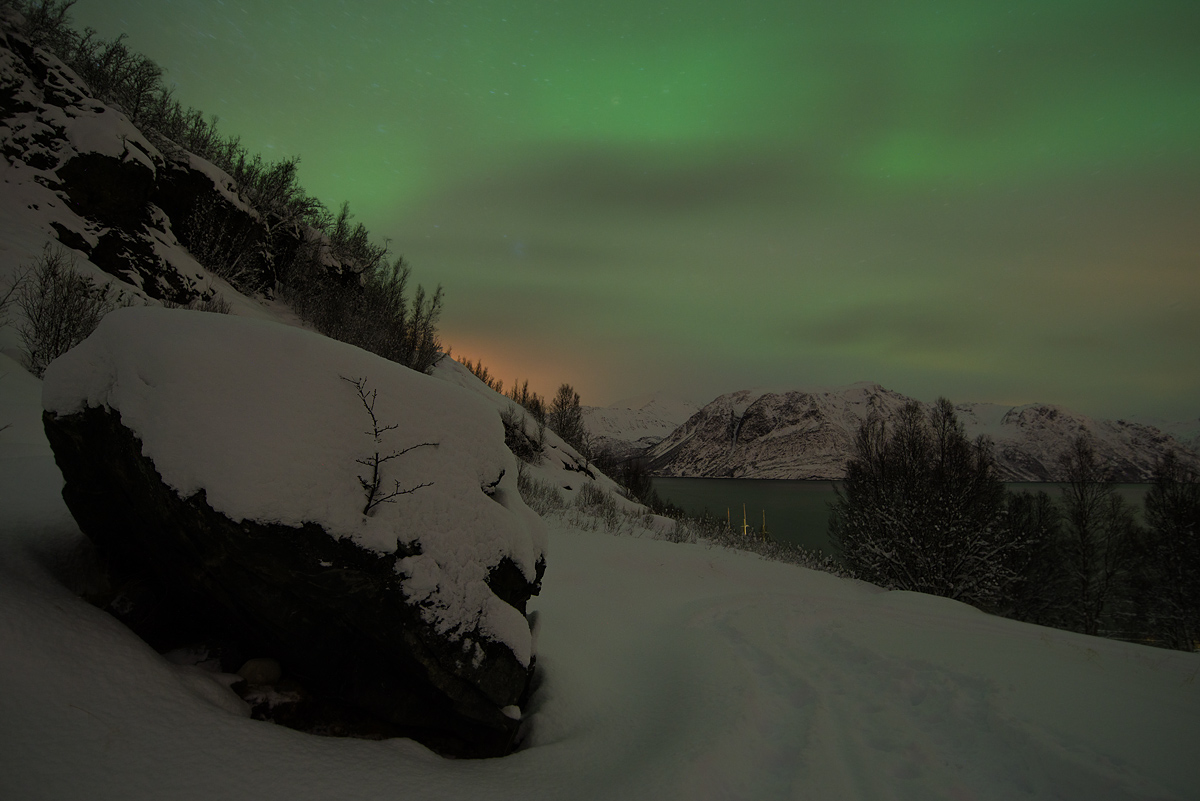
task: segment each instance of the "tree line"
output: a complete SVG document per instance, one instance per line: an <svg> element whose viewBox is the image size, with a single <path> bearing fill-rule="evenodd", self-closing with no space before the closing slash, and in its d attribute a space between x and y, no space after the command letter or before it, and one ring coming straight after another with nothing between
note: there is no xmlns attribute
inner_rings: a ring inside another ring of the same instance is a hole
<svg viewBox="0 0 1200 801"><path fill-rule="evenodd" d="M1200 472L1173 451L1157 461L1140 524L1133 508L1119 493L1086 434L1075 439L1059 461L1063 487L1057 500L1045 492L1011 492L1000 482L989 438L968 439L950 401L941 398L927 411L918 403L907 404L893 425L874 415L859 427L845 479L831 508L830 536L845 565L857 577L890 589L918 591L952 598L1007 617L1063 629L1186 650L1200 647Z"/></svg>

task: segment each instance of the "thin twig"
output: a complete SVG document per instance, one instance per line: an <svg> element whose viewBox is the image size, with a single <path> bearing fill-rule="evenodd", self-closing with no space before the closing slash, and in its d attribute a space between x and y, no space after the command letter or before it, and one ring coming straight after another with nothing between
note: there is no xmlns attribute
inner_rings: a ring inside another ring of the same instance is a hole
<svg viewBox="0 0 1200 801"><path fill-rule="evenodd" d="M403 490L398 479L394 483L394 490L386 495L379 495L382 481L380 470L381 465L418 448L428 446L437 447L437 442L423 442L393 452L383 457L377 449L370 458L357 458L355 462L372 469L370 479L362 475L356 476L366 496L366 502L362 512L365 516L381 503L394 503L397 497L413 493L420 488L431 486L433 482L424 483ZM374 440L376 444L381 444L382 433L399 428L398 424L380 425L374 410L377 393L376 389L366 390L366 378L352 379L340 375L343 380L355 386L359 397L372 422L372 430L364 432Z"/></svg>

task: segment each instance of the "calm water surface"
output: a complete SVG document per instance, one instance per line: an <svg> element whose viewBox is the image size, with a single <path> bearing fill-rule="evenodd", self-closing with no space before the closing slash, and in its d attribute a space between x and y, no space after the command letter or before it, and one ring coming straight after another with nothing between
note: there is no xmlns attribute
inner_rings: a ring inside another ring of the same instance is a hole
<svg viewBox="0 0 1200 801"><path fill-rule="evenodd" d="M653 486L661 497L696 516L705 512L722 519L728 514L732 527L741 529L744 504L746 520L755 531L761 530L764 513L768 532L775 539L795 543L812 550L832 551L828 538L829 505L835 498L835 487L842 482L820 481L653 477ZM1134 508L1140 520L1143 499L1151 484L1123 484L1117 486L1118 491ZM1062 485L1051 483L1011 483L1006 485L1011 491L1045 491L1057 501Z"/></svg>

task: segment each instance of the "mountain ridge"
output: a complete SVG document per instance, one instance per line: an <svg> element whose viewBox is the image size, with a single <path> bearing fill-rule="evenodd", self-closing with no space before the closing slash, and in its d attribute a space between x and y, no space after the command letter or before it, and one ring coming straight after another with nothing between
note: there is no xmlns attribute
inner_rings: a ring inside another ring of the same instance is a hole
<svg viewBox="0 0 1200 801"><path fill-rule="evenodd" d="M636 456L661 441L700 409L689 401L679 399L662 392L655 392L617 401L605 407L584 406L581 411L595 450L604 452L620 460Z"/></svg>
<svg viewBox="0 0 1200 801"><path fill-rule="evenodd" d="M724 394L703 407L668 436L641 453L651 473L668 476L835 480L842 478L853 448L853 438L861 422L875 413L892 425L905 405L916 400L872 382L861 382L845 386L780 391L747 389ZM1052 481L1058 479L1058 460L1076 436L1089 435L1100 459L1108 465L1114 480L1129 482L1149 481L1155 461L1170 449L1190 458L1200 458L1191 442L1144 423L1092 418L1054 404L1033 403L1014 406L975 402L954 406L970 438L985 435L993 440L999 473L1004 481Z"/></svg>

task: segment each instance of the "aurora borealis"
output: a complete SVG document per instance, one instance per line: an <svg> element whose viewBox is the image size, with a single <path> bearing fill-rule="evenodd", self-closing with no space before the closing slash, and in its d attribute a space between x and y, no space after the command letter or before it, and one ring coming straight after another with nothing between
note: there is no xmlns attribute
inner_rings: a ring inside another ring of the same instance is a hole
<svg viewBox="0 0 1200 801"><path fill-rule="evenodd" d="M1195 418L1200 412L1200 10L1194 0L1020 0L1008 3L860 0L513 2L168 0L79 0L72 16L107 37L127 32L130 45L163 65L181 101L221 117L221 129L270 160L299 154L303 184L332 208L347 199L359 219L412 263L415 279L447 288L442 337L457 354L481 359L507 383L519 375L545 394L567 380L593 405L656 389L699 402L748 386L802 387L870 380L925 400L1059 403L1092 415Z"/></svg>

